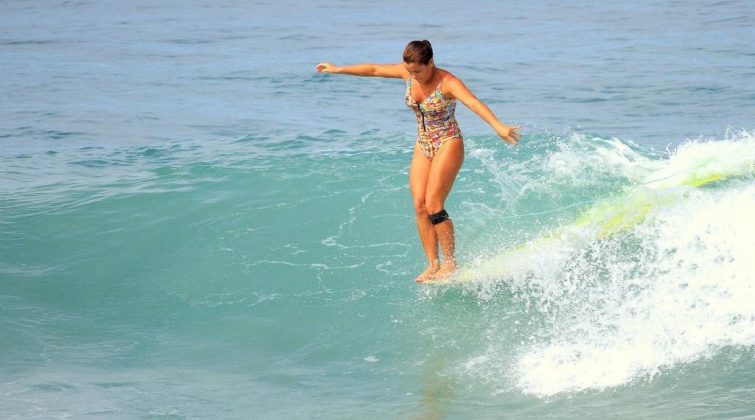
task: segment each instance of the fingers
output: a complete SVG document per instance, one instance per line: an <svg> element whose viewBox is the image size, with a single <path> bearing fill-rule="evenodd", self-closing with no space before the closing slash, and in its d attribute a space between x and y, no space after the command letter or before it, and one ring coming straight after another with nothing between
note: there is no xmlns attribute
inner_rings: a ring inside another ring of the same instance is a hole
<svg viewBox="0 0 755 420"><path fill-rule="evenodd" d="M319 63L318 65L317 63L316 70L318 72L329 72L331 69L333 65L330 63Z"/></svg>
<svg viewBox="0 0 755 420"><path fill-rule="evenodd" d="M521 136L522 135L516 131L521 127L517 126L510 126L506 133L501 135L502 139L508 144L517 145Z"/></svg>
<svg viewBox="0 0 755 420"><path fill-rule="evenodd" d="M516 133L512 133L510 136L510 137L514 142L518 143L520 136L520 134Z"/></svg>
<svg viewBox="0 0 755 420"><path fill-rule="evenodd" d="M518 131L520 127L518 126L513 126L511 129L510 134L510 138L513 140L514 144L517 144L519 139L521 136L521 135Z"/></svg>

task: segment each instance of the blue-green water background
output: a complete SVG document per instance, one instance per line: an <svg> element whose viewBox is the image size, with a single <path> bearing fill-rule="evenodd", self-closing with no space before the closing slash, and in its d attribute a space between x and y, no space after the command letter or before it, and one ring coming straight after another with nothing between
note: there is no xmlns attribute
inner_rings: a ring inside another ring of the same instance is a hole
<svg viewBox="0 0 755 420"><path fill-rule="evenodd" d="M481 287L417 288L412 279L425 265L416 235L406 177L415 128L413 116L402 104L401 81L315 75L316 63L397 62L408 39L431 39L438 65L455 73L506 122L523 125L522 146L509 149L468 109L458 110L468 156L447 207L456 222L461 262L470 264L572 224L592 203L633 192L665 169L684 171L709 160L727 162L752 152L755 91L755 2L580 2L214 2L193 0L180 3L3 1L0 5L0 410L3 418L323 418L680 417L755 416L755 312L737 298L752 298L751 214L755 201L751 169L704 189L671 194L675 204L658 210L620 239L594 243L564 266L543 258ZM628 343L636 356L617 356L618 375L590 352L615 354L620 343ZM703 147L709 140L728 147L719 149ZM627 299L637 305L613 312ZM550 378L536 367L555 367ZM567 341L576 351L558 353Z"/></svg>

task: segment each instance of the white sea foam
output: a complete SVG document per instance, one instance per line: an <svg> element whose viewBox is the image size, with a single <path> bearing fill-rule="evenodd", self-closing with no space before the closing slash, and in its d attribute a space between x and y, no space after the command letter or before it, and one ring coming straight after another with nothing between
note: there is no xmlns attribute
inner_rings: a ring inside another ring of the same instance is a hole
<svg viewBox="0 0 755 420"><path fill-rule="evenodd" d="M575 222L485 261L467 273L476 279L469 287L483 300L493 299L503 284L515 293L527 314L538 313L543 323L518 349L507 380L526 393L541 396L619 386L640 379L646 379L677 366L711 356L726 346L755 347L755 261L755 224L751 223L755 208L755 136L743 132L736 138L712 142L692 142L682 145L667 160L637 161L643 168L634 174L639 181L622 195L595 205ZM479 359L509 358L510 345L493 346ZM483 363L488 369L497 366L491 362ZM472 363L470 369L478 370L480 363ZM605 164L615 168L616 160ZM635 171L627 166L625 173Z"/></svg>
<svg viewBox="0 0 755 420"><path fill-rule="evenodd" d="M574 185L593 183L600 180L596 175L609 175L625 177L632 179L641 175L652 161L639 153L627 143L615 138L605 139L590 137L583 134L574 133L565 140L557 143L557 149L542 156L538 156L534 159L542 160L542 166L548 176L558 177Z"/></svg>
<svg viewBox="0 0 755 420"><path fill-rule="evenodd" d="M640 153L637 145L614 138L608 139L577 133L573 133L566 137L558 137L547 141L547 145L539 146L537 152L527 159L516 159L510 162L495 161L489 150L473 150L472 156L478 159L493 177L495 183L500 186L504 198L511 200L517 198L511 189L516 185L520 193L524 191L542 192L557 195L567 185L569 189L599 186L605 184L607 180L614 179L628 180L632 182L639 180L655 167L655 161Z"/></svg>
<svg viewBox="0 0 755 420"><path fill-rule="evenodd" d="M751 222L751 215L755 213L755 186L750 185L741 189L714 194L697 193L693 199L659 211L651 222L642 225L634 232L641 236L642 251L637 254L585 260L567 267L560 280L547 286L568 287L607 282L579 298L580 292L561 291L561 298L569 298L569 302L559 301L549 307L554 334L545 341L535 343L525 350L517 362L518 386L528 393L543 395L620 385L641 377L656 374L666 368L708 356L725 346L755 346L755 289L753 285L755 269L755 226ZM602 261L615 265L604 269L596 264Z"/></svg>

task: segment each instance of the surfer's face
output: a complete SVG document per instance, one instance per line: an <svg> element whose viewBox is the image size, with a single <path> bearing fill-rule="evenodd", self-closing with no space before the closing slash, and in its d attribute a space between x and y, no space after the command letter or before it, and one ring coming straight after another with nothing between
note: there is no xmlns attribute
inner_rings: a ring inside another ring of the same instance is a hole
<svg viewBox="0 0 755 420"><path fill-rule="evenodd" d="M415 80L420 83L427 83L431 79L433 74L434 64L432 60L428 64L410 63L404 63L406 69Z"/></svg>

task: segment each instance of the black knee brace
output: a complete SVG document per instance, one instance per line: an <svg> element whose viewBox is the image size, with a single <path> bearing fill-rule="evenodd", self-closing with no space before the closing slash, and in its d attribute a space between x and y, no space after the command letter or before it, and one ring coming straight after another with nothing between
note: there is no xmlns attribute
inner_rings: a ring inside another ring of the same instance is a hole
<svg viewBox="0 0 755 420"><path fill-rule="evenodd" d="M445 209L441 209L438 213L432 214L429 215L430 220L433 225L436 225L443 222L444 221L449 219L449 216Z"/></svg>

